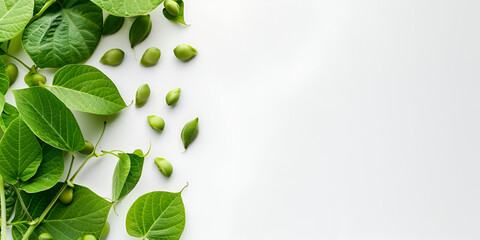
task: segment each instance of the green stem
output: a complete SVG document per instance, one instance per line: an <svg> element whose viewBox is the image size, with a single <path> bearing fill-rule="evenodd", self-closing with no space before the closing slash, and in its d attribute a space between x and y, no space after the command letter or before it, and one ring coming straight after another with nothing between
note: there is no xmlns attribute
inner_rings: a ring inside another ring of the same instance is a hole
<svg viewBox="0 0 480 240"><path fill-rule="evenodd" d="M6 204L5 193L3 177L0 174L0 195L1 213L1 240L6 240L7 232L7 228L6 209Z"/></svg>
<svg viewBox="0 0 480 240"><path fill-rule="evenodd" d="M12 185L12 189L13 188L18 199L21 205L21 206L27 217L30 221L33 221L33 219L29 213L28 210L18 189L16 186Z"/></svg>
<svg viewBox="0 0 480 240"><path fill-rule="evenodd" d="M57 1L55 0L49 0L42 8L38 13L31 18L30 23L41 17L46 10L54 3Z"/></svg>
<svg viewBox="0 0 480 240"><path fill-rule="evenodd" d="M5 53L5 55L10 57L14 59L20 63L26 68L28 69L26 70L30 70L31 68L18 58L8 53Z"/></svg>

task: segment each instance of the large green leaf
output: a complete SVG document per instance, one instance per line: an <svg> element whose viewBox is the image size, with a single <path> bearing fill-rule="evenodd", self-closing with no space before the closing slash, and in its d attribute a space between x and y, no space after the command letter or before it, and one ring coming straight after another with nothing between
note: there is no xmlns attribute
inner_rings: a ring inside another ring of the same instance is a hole
<svg viewBox="0 0 480 240"><path fill-rule="evenodd" d="M16 118L7 129L0 143L0 172L6 183L15 184L20 181L26 181L35 175L42 160L42 149L35 136L25 123L20 118Z"/></svg>
<svg viewBox="0 0 480 240"><path fill-rule="evenodd" d="M7 131L6 130L12 121L16 119L19 115L18 111L17 110L14 106L10 104L5 102L2 114L1 115L0 123L0 127L3 131Z"/></svg>
<svg viewBox="0 0 480 240"><path fill-rule="evenodd" d="M74 64L82 62L88 59L92 54L98 44L101 37L103 21L102 10L88 0L59 0L48 8L46 12L39 19L28 25L23 34L22 42L25 49L37 66L43 68L50 67L57 68L62 67L68 64Z"/></svg>
<svg viewBox="0 0 480 240"><path fill-rule="evenodd" d="M103 9L113 15L117 16L128 17L141 15L146 14L152 11L161 4L164 0L91 0L96 4Z"/></svg>
<svg viewBox="0 0 480 240"><path fill-rule="evenodd" d="M126 228L129 235L140 238L147 238L151 240L178 240L183 232L185 224L185 210L181 196L181 192L177 193L163 192L152 192L139 197L130 208L127 215L126 224Z"/></svg>
<svg viewBox="0 0 480 240"><path fill-rule="evenodd" d="M114 171L112 185L112 197L114 202L116 202L119 198L128 176L130 171L131 165L131 161L129 155L128 155L124 153L120 153L118 154L119 160Z"/></svg>
<svg viewBox="0 0 480 240"><path fill-rule="evenodd" d="M10 81L6 71L6 66L3 60L0 57L0 93L4 94L3 95L7 92L10 85Z"/></svg>
<svg viewBox="0 0 480 240"><path fill-rule="evenodd" d="M70 239L74 240L84 235L91 234L95 235L98 239L109 214L112 204L85 187L76 185L74 189L74 198L70 205L66 206L58 202L54 205L42 223L35 230L32 234L29 239L37 239L40 234L47 232L51 234L54 239ZM62 184L58 184L50 190L41 193L33 194L27 194L22 191L22 197L29 211L33 218L39 217L43 211L54 197L61 187ZM14 239L22 239L22 236L28 227L28 224L17 224L13 226L12 231ZM22 210L17 208L13 222L24 221L28 219Z"/></svg>
<svg viewBox="0 0 480 240"><path fill-rule="evenodd" d="M69 65L62 68L56 73L53 81L53 85L50 89L54 94L70 108L79 111L103 115L110 115L116 113L126 107L126 105L114 83L104 74L99 70L94 67L86 65Z"/></svg>
<svg viewBox="0 0 480 240"><path fill-rule="evenodd" d="M137 184L140 179L143 169L144 161L144 157L136 154L127 154L130 158L130 164L131 162L130 170L128 174L127 178L121 192L119 196L119 200L125 196L133 190L133 189Z"/></svg>
<svg viewBox="0 0 480 240"><path fill-rule="evenodd" d="M6 41L13 38L20 33L21 33L30 20L33 14L34 0L3 0L0 4L0 42Z"/></svg>
<svg viewBox="0 0 480 240"><path fill-rule="evenodd" d="M64 103L57 98L54 94L42 87L32 87L27 89L15 90L13 92L19 113L25 122L35 134L39 138L46 143L56 148L67 151L72 152L80 150L84 148L85 144L83 136L78 124L74 116Z"/></svg>
<svg viewBox="0 0 480 240"><path fill-rule="evenodd" d="M21 188L25 191L29 193L34 193L43 191L49 189L55 185L59 181L63 174L64 168L64 160L62 151L51 146L41 141L42 151L43 157L42 162L37 172L31 179L26 182L22 183Z"/></svg>

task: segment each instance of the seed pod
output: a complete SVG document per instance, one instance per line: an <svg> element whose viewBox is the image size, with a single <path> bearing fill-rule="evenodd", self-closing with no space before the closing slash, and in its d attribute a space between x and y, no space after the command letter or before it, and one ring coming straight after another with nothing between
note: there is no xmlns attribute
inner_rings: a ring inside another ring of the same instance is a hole
<svg viewBox="0 0 480 240"><path fill-rule="evenodd" d="M81 240L97 240L97 238L93 235L90 234L88 235L83 236L83 239Z"/></svg>
<svg viewBox="0 0 480 240"><path fill-rule="evenodd" d="M135 102L136 107L142 107L147 101L150 95L150 88L148 84L143 84L137 89L136 96L136 104Z"/></svg>
<svg viewBox="0 0 480 240"><path fill-rule="evenodd" d="M191 121L186 124L185 125L181 133L181 139L182 139L185 150L187 150L188 146L194 141L197 136L199 131L198 124L198 118L195 119Z"/></svg>
<svg viewBox="0 0 480 240"><path fill-rule="evenodd" d="M150 47L152 48L148 48L143 55L140 62L141 64L142 65L146 67L151 66L156 64L160 58L161 54L161 52L158 48L154 47Z"/></svg>
<svg viewBox="0 0 480 240"><path fill-rule="evenodd" d="M173 106L178 102L180 95L180 93L181 89L179 88L175 89L174 89L169 92L168 93L166 96L166 102L168 106Z"/></svg>
<svg viewBox="0 0 480 240"><path fill-rule="evenodd" d="M110 224L107 222L106 222L102 230L100 237L100 239L105 239L108 235L110 231Z"/></svg>
<svg viewBox="0 0 480 240"><path fill-rule="evenodd" d="M8 63L6 66L6 71L10 81L10 85L11 85L16 81L18 74L18 68L15 64L11 63Z"/></svg>
<svg viewBox="0 0 480 240"><path fill-rule="evenodd" d="M88 155L92 153L94 149L94 148L93 144L86 140L85 139L85 144L84 148L80 151L78 151L82 154Z"/></svg>
<svg viewBox="0 0 480 240"><path fill-rule="evenodd" d="M180 44L174 49L174 53L176 57L180 60L185 61L187 61L194 57L197 54L198 50L189 45L185 44Z"/></svg>
<svg viewBox="0 0 480 240"><path fill-rule="evenodd" d="M153 129L159 132L162 132L164 130L165 124L164 120L160 117L155 115L152 115L147 117L149 123L152 128Z"/></svg>
<svg viewBox="0 0 480 240"><path fill-rule="evenodd" d="M61 194L58 200L65 205L69 205L72 202L73 198L73 188L69 187L67 187Z"/></svg>
<svg viewBox="0 0 480 240"><path fill-rule="evenodd" d="M124 58L124 52L120 49L116 48L108 50L102 57L101 56L100 63L113 66L117 66L121 64Z"/></svg>
<svg viewBox="0 0 480 240"><path fill-rule="evenodd" d="M151 20L150 15L145 15L137 18L132 25L130 29L129 36L129 37L131 48L134 48L134 46L145 40L151 32L152 24Z"/></svg>
<svg viewBox="0 0 480 240"><path fill-rule="evenodd" d="M53 238L51 234L47 233L43 233L39 235L38 240L53 240Z"/></svg>
<svg viewBox="0 0 480 240"><path fill-rule="evenodd" d="M103 27L103 35L108 35L113 34L120 30L124 23L125 19L124 17L113 16L113 15L109 14L105 20Z"/></svg>
<svg viewBox="0 0 480 240"><path fill-rule="evenodd" d="M169 177L172 175L173 171L173 167L170 162L163 158L155 158L154 161L157 165L159 170L165 177Z"/></svg>
<svg viewBox="0 0 480 240"><path fill-rule="evenodd" d="M171 15L175 17L178 16L178 15L180 11L180 7L178 3L176 1L172 0L165 0L164 2L164 6L167 12Z"/></svg>

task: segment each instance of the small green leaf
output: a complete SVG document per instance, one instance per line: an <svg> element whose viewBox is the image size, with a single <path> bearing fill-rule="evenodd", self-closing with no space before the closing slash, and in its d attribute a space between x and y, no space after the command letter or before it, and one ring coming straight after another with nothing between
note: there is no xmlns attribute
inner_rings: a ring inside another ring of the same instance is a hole
<svg viewBox="0 0 480 240"><path fill-rule="evenodd" d="M0 11L0 42L6 41L11 39L21 33L30 20L33 14L34 0L3 0L1 4Z"/></svg>
<svg viewBox="0 0 480 240"><path fill-rule="evenodd" d="M124 17L119 17L109 14L111 15L108 15L104 22L103 31L102 35L110 35L115 33L120 30L124 23L125 19Z"/></svg>
<svg viewBox="0 0 480 240"><path fill-rule="evenodd" d="M103 9L111 14L116 16L129 17L141 15L149 13L161 4L164 0L137 0L133 1L127 0L92 0L92 2L96 4Z"/></svg>
<svg viewBox="0 0 480 240"><path fill-rule="evenodd" d="M64 160L62 151L51 146L43 142L39 142L42 147L42 153L43 157L42 162L35 175L29 180L21 184L21 189L29 193L34 193L44 191L53 187L61 178L63 174L64 168Z"/></svg>
<svg viewBox="0 0 480 240"><path fill-rule="evenodd" d="M6 211L7 215L6 220L10 219L15 208L15 203L17 198L14 190L12 185L5 185L4 188L5 188L6 206Z"/></svg>
<svg viewBox="0 0 480 240"><path fill-rule="evenodd" d="M121 192L119 196L119 200L125 196L132 191L137 184L141 176L143 169L144 161L144 157L140 156L136 154L127 154L130 158L130 164L131 162L130 170L128 174L127 178Z"/></svg>
<svg viewBox="0 0 480 240"><path fill-rule="evenodd" d="M124 108L127 107L114 83L104 74L99 70L94 67L86 65L67 65L56 72L53 82L53 86L49 89L62 101L70 108L79 111L102 115L110 115L118 112Z"/></svg>
<svg viewBox="0 0 480 240"><path fill-rule="evenodd" d="M179 11L178 15L174 16L169 13L164 7L163 12L163 13L166 18L172 21L174 21L182 24L187 25L184 20L184 4L183 0L173 0L177 2L180 7L180 11Z"/></svg>
<svg viewBox="0 0 480 240"><path fill-rule="evenodd" d="M147 38L151 31L152 25L150 15L144 15L146 16L141 16L136 19L132 25L129 32L129 39L131 47L132 49L136 45L143 41Z"/></svg>
<svg viewBox="0 0 480 240"><path fill-rule="evenodd" d="M3 131L7 131L6 130L12 121L16 119L19 115L18 111L17 110L14 106L10 104L5 102L3 110L3 112L1 115L0 123L0 127Z"/></svg>
<svg viewBox="0 0 480 240"><path fill-rule="evenodd" d="M129 155L128 155L124 153L119 153L118 156L119 156L119 160L115 168L113 177L112 188L112 197L114 202L115 202L120 199L120 195L124 186L130 171L131 165L131 161Z"/></svg>
<svg viewBox="0 0 480 240"><path fill-rule="evenodd" d="M30 87L30 88L12 91L20 114L24 121L35 134L39 138L46 143L56 148L71 152L82 150L85 145L84 138L76 120L69 108L54 95L49 91L42 87Z"/></svg>
<svg viewBox="0 0 480 240"><path fill-rule="evenodd" d="M59 68L69 64L74 64L82 62L88 59L92 54L99 42L101 37L103 21L102 10L88 0L59 0L48 8L42 16L26 27L23 35L22 42L25 49L36 65L42 68Z"/></svg>
<svg viewBox="0 0 480 240"><path fill-rule="evenodd" d="M0 173L8 184L15 184L20 181L26 181L34 176L42 160L42 149L35 136L25 123L20 118L16 118L7 129L0 143Z"/></svg>
<svg viewBox="0 0 480 240"><path fill-rule="evenodd" d="M183 232L185 225L185 211L183 202L181 196L181 192L177 193L163 192L158 191L146 194L137 199L129 209L126 220L126 228L129 235L140 238L147 238L151 240L178 240Z"/></svg>
<svg viewBox="0 0 480 240"><path fill-rule="evenodd" d="M70 239L74 240L87 234L91 234L99 238L105 224L112 205L112 203L107 201L93 192L89 189L80 185L76 185L74 189L74 199L70 205L66 206L59 202L55 203L43 222L35 229L29 239L37 239L40 234L47 232L51 234L54 239ZM60 183L49 190L40 193L32 194L21 193L23 199L30 213L34 219L40 216L44 210L64 184ZM13 225L12 234L15 240L21 240L29 225L25 223ZM16 208L14 222L27 221L25 214L21 208Z"/></svg>
<svg viewBox="0 0 480 240"><path fill-rule="evenodd" d="M10 85L10 81L8 75L6 71L6 66L3 60L0 57L0 94L1 92L4 96L6 93Z"/></svg>

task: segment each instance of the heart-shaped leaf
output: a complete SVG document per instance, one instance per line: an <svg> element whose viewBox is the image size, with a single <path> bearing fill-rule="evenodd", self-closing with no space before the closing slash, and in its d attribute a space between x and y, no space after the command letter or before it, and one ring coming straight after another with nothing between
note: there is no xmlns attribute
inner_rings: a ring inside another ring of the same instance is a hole
<svg viewBox="0 0 480 240"><path fill-rule="evenodd" d="M84 148L85 144L82 133L74 116L64 103L57 98L54 94L42 87L30 87L30 88L13 91L15 99L20 115L36 136L46 143L56 148L67 151L72 152L78 151Z"/></svg>
<svg viewBox="0 0 480 240"><path fill-rule="evenodd" d="M99 70L94 67L86 65L69 65L60 69L55 75L53 82L53 86L49 89L62 101L70 108L79 111L102 115L110 115L116 113L126 107L126 105L114 83L104 74Z"/></svg>
<svg viewBox="0 0 480 240"><path fill-rule="evenodd" d="M88 59L92 54L99 42L101 37L103 21L102 10L88 0L59 0L48 8L43 15L32 23L28 25L23 34L22 42L25 49L36 65L42 68L59 68L69 64L74 64L82 62Z"/></svg>
<svg viewBox="0 0 480 240"><path fill-rule="evenodd" d="M23 31L23 30L30 20L32 16L33 12L34 4L34 0L3 0L0 6L0 42L3 42L13 38Z"/></svg>
<svg viewBox="0 0 480 240"><path fill-rule="evenodd" d="M42 162L35 175L30 179L26 182L22 183L21 188L25 191L29 193L34 193L44 191L51 188L59 181L63 174L64 168L64 160L62 151L51 146L43 142L39 142L42 148L42 153L43 157Z"/></svg>
<svg viewBox="0 0 480 240"><path fill-rule="evenodd" d="M51 234L54 239L71 239L73 240L88 234L92 234L99 239L101 232L109 214L112 204L85 187L76 185L74 189L74 195L72 203L66 206L58 202L54 205L43 221L34 231L29 239L37 239L40 234L47 232ZM21 193L24 202L33 218L39 217L50 202L61 188L62 184L58 184L47 191L35 194L31 194ZM27 231L28 224L14 224L12 231L14 239L22 239L22 235ZM21 208L17 208L15 212L15 217L13 222L26 221L27 217Z"/></svg>
<svg viewBox="0 0 480 240"><path fill-rule="evenodd" d="M146 14L152 11L161 4L164 0L92 0L92 2L96 4L103 9L113 15L117 16L128 17L141 15Z"/></svg>
<svg viewBox="0 0 480 240"><path fill-rule="evenodd" d="M7 129L0 143L0 173L8 184L15 184L20 181L26 181L35 175L42 160L42 149L35 136L25 123L20 118L16 118Z"/></svg>
<svg viewBox="0 0 480 240"><path fill-rule="evenodd" d="M128 155L124 153L120 153L118 154L119 160L115 168L113 177L112 186L112 197L114 202L116 202L119 198L130 171L131 165L130 159L129 155Z"/></svg>
<svg viewBox="0 0 480 240"><path fill-rule="evenodd" d="M146 194L137 199L130 208L127 215L126 226L128 234L134 237L143 238L147 238L151 240L178 240L183 232L185 224L185 211L183 202L181 196L181 192L177 193L163 192L158 191Z"/></svg>

